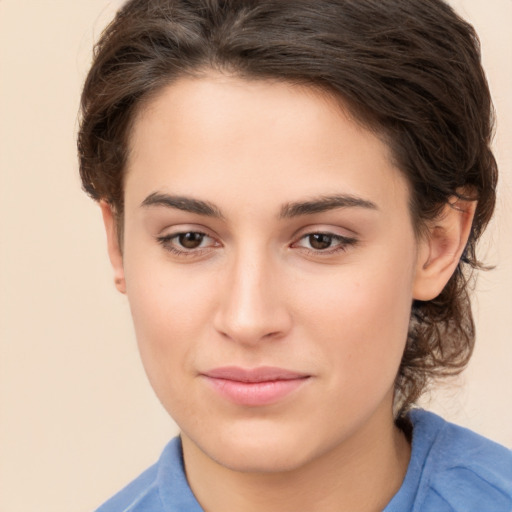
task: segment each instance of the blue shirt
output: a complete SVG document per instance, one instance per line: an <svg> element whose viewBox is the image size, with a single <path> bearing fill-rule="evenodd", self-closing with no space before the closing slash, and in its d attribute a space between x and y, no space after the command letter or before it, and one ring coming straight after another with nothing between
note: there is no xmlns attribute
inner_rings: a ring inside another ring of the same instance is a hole
<svg viewBox="0 0 512 512"><path fill-rule="evenodd" d="M410 413L413 429L412 449L410 463L402 486L382 512L512 512L512 451L466 429L447 422L435 414L418 409ZM189 486L185 476L180 439L176 436L165 448L158 462L143 473L134 481L99 508L96 512L203 512Z"/></svg>

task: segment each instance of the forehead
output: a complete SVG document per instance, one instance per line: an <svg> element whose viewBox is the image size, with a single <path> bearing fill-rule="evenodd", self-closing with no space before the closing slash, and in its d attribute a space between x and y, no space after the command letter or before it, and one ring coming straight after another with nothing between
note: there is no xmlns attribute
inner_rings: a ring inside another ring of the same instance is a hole
<svg viewBox="0 0 512 512"><path fill-rule="evenodd" d="M130 150L126 179L126 201L141 199L144 194L171 189L182 194L226 198L231 194L257 203L260 193L268 200L271 196L282 202L294 200L296 196L342 193L367 196L372 202L390 205L407 202L407 187L403 176L392 164L388 146L375 134L353 119L340 101L316 88L266 80L250 81L226 75L214 74L201 78L183 78L164 89L141 108L134 122L129 144Z"/></svg>

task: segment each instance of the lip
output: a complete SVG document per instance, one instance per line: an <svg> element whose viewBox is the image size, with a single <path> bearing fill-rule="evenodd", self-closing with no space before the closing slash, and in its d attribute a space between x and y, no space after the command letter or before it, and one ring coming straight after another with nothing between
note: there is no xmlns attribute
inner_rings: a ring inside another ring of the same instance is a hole
<svg viewBox="0 0 512 512"><path fill-rule="evenodd" d="M254 407L273 404L283 399L308 381L311 375L276 367L261 367L250 369L231 366L213 369L202 374L215 391L223 397L236 404Z"/></svg>

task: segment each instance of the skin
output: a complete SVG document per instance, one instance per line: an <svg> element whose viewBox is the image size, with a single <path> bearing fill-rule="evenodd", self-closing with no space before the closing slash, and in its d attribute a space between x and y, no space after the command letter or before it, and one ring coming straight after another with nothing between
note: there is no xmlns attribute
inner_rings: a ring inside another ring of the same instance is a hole
<svg viewBox="0 0 512 512"><path fill-rule="evenodd" d="M472 203L446 208L443 216L429 227L430 237L416 238L408 208L409 190L403 175L393 165L386 146L378 137L355 122L338 103L315 89L268 81L252 81L211 73L199 79L181 79L152 98L137 116L130 141L130 156L126 171L123 251L118 245L115 220L109 205L101 203L117 288L128 296L143 364L157 396L181 429L187 479L205 511L375 511L383 509L402 484L410 455L409 443L393 423L393 385L405 344L412 300L435 298L454 271L468 236L474 209ZM255 367L276 366L308 375L303 384L277 403L261 406L238 405L219 395L202 374L222 366ZM335 195L364 201L364 205L351 205L295 215L291 203L309 203ZM168 196L207 202L212 211L183 211ZM197 248L184 248L178 233L204 233ZM322 249L314 233L324 234Z"/></svg>

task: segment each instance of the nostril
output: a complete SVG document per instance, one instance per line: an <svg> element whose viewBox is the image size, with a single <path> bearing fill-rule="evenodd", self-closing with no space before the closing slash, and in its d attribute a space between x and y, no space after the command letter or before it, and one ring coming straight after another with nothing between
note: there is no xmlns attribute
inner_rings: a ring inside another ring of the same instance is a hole
<svg viewBox="0 0 512 512"><path fill-rule="evenodd" d="M218 333L224 338L236 342L250 345L260 343L263 341L273 341L284 337L290 329L290 322L284 310L280 312L275 309L271 311L255 313L252 316L236 317L226 314L219 314L215 320L214 325Z"/></svg>

